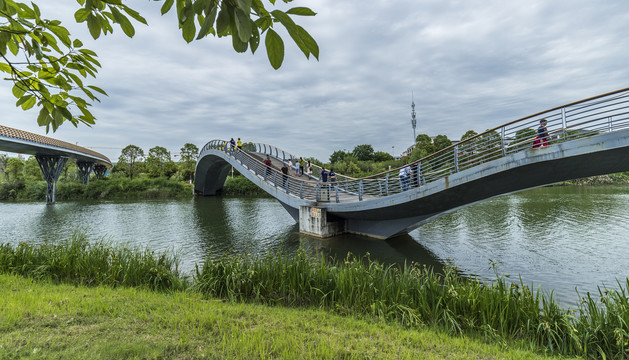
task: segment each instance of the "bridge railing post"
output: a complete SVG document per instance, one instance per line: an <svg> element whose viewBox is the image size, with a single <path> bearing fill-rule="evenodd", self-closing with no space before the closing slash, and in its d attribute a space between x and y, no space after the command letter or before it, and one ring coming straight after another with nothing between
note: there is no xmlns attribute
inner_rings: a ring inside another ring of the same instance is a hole
<svg viewBox="0 0 629 360"><path fill-rule="evenodd" d="M317 183L315 189L315 198L316 202L319 202L320 200L320 185L321 184Z"/></svg>
<svg viewBox="0 0 629 360"><path fill-rule="evenodd" d="M303 187L304 183L302 182L300 182L299 195L300 199L303 199L304 198L303 193Z"/></svg>
<svg viewBox="0 0 629 360"><path fill-rule="evenodd" d="M359 183L359 201L362 201L363 199L363 180L361 179Z"/></svg>
<svg viewBox="0 0 629 360"><path fill-rule="evenodd" d="M386 173L385 182L385 195L388 196L389 194L389 178L390 174L388 173Z"/></svg>
<svg viewBox="0 0 629 360"><path fill-rule="evenodd" d="M454 146L454 158L455 172L459 172L459 164L458 149L458 144Z"/></svg>
<svg viewBox="0 0 629 360"><path fill-rule="evenodd" d="M506 155L506 130L504 126L501 129L501 144L502 156L505 157Z"/></svg>
<svg viewBox="0 0 629 360"><path fill-rule="evenodd" d="M335 187L334 185L335 193L335 199L336 203L339 203L339 187L337 184Z"/></svg>
<svg viewBox="0 0 629 360"><path fill-rule="evenodd" d="M563 134L565 138L566 137L565 132L566 134L567 128L567 118L566 114L565 107L562 107L561 110L562 128L562 136Z"/></svg>
<svg viewBox="0 0 629 360"><path fill-rule="evenodd" d="M610 116L608 118L608 128L609 132L612 132L613 130L613 118L614 117Z"/></svg>

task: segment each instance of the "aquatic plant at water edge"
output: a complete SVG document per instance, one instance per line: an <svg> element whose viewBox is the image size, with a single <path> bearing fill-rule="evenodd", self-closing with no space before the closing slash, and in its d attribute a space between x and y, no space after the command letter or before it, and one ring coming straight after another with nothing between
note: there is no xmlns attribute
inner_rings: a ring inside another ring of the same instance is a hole
<svg viewBox="0 0 629 360"><path fill-rule="evenodd" d="M322 257L314 261L301 251L295 256L282 256L272 255L262 258L227 257L215 260L208 259L201 268L197 267L192 287L212 298L221 298L237 302L252 302L273 305L296 306L309 306L328 309L341 314L374 316L385 320L398 321L408 326L428 325L446 329L453 334L471 333L478 334L493 342L521 341L553 353L572 355L626 357L629 344L629 301L624 292L609 291L606 300L600 305L590 299L577 310L563 310L550 294L533 291L522 283L512 283L501 277L491 283L460 277L453 268L447 268L441 275L428 268L416 265L386 266L365 258L349 257L341 262L330 261Z"/></svg>
<svg viewBox="0 0 629 360"><path fill-rule="evenodd" d="M155 290L177 290L186 288L186 280L180 276L178 269L178 259L166 253L157 254L153 251L136 248L114 247L102 240L98 241L89 241L85 234L75 233L71 238L63 240L57 243L47 242L38 245L34 244L21 243L15 246L8 244L0 244L0 273L6 273L17 274L38 279L50 279L54 281L71 283L92 286L96 285L145 287Z"/></svg>

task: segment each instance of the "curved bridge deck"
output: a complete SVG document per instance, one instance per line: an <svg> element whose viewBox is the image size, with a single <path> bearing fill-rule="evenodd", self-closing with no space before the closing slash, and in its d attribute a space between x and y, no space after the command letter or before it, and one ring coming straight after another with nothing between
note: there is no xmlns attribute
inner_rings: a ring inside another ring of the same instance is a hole
<svg viewBox="0 0 629 360"><path fill-rule="evenodd" d="M213 195L220 191L231 165L261 188L276 198L300 224L300 231L326 237L344 231L382 238L388 238L411 230L446 213L485 199L526 189L576 178L629 170L629 89L624 89L552 109L510 122L458 143L408 165L412 175L406 179L400 178L400 168L360 179L339 175L336 184L318 182L320 168L314 167L312 178L294 176L294 170L290 169L291 176L284 177L279 168L290 159L295 163L295 156L274 146L263 144L248 144L241 150L232 150L224 140L213 140L206 144L200 152L195 179L195 192L202 195ZM547 146L534 147L537 128L541 119L547 119L549 136ZM268 169L262 161L268 154L274 166Z"/></svg>

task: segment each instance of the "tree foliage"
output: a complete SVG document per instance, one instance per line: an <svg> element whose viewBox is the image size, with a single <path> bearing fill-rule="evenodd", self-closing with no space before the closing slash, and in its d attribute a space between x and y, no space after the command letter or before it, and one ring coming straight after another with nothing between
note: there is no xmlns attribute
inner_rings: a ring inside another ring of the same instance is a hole
<svg viewBox="0 0 629 360"><path fill-rule="evenodd" d="M439 151L448 147L452 145L452 141L445 135L437 135L433 141L434 147L435 147L435 151Z"/></svg>
<svg viewBox="0 0 629 360"><path fill-rule="evenodd" d="M119 162L126 165L129 177L133 179L135 165L144 155L144 151L139 147L135 145L128 145L123 149L119 158Z"/></svg>
<svg viewBox="0 0 629 360"><path fill-rule="evenodd" d="M36 106L39 110L38 124L54 131L67 120L77 127L79 123L93 125L96 119L89 109L94 101L99 101L97 95L108 95L102 88L87 84L87 79L95 78L100 64L94 51L84 48L81 40L71 38L70 33L58 20L47 20L36 4L9 0L0 0L0 70L8 80L13 82L12 92L16 99L16 105L26 111ZM319 50L317 43L303 28L295 23L291 16L315 16L314 11L304 7L294 7L285 12L278 9L268 11L261 0L153 0L163 2L160 13L164 14L176 8L178 24L184 40L188 43L211 34L218 37L231 37L234 50L238 52L256 51L263 35L270 65L276 70L281 66L284 58L284 43L273 27L280 23L307 58L311 55L318 60ZM76 22L86 24L91 36L95 39L113 32L115 24L130 38L136 33L132 21L144 24L148 23L138 12L123 4L121 0L76 0L80 7L74 14ZM274 7L276 0L268 0ZM293 0L281 0L287 3Z"/></svg>
<svg viewBox="0 0 629 360"><path fill-rule="evenodd" d="M463 141L467 139L477 135L477 134L478 133L473 130L469 130L461 137L461 141Z"/></svg>
<svg viewBox="0 0 629 360"><path fill-rule="evenodd" d="M374 153L373 157L373 161L377 162L381 162L394 160L394 157L390 154L386 152L380 151L378 151Z"/></svg>
<svg viewBox="0 0 629 360"><path fill-rule="evenodd" d="M345 158L349 155L348 153L341 150L337 150L333 152L330 157L329 160L331 164L337 163L345 160Z"/></svg>
<svg viewBox="0 0 629 360"><path fill-rule="evenodd" d="M172 162L170 154L164 147L156 146L151 148L145 161L148 173L153 177L165 176L166 172L166 163ZM169 164L169 167L172 168L172 164Z"/></svg>
<svg viewBox="0 0 629 360"><path fill-rule="evenodd" d="M197 146L193 144L189 143L186 143L180 150L180 158L182 162L196 162L198 156L199 150Z"/></svg>
<svg viewBox="0 0 629 360"><path fill-rule="evenodd" d="M352 154L360 161L366 161L373 160L374 152L373 146L368 144L364 144L362 145L358 145L353 149Z"/></svg>

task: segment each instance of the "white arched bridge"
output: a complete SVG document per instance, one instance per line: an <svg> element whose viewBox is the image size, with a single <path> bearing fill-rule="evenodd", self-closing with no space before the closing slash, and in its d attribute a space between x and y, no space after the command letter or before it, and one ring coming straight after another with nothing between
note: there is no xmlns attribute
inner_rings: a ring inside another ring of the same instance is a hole
<svg viewBox="0 0 629 360"><path fill-rule="evenodd" d="M318 180L320 169L315 166L312 177L283 176L279 168L290 160L295 163L295 156L274 146L265 144L247 144L241 149L232 149L225 140L211 140L200 151L196 169L194 190L198 195L215 195L220 192L232 166L255 184L278 200L300 225L300 232L326 237L345 232L355 233L384 239L408 232L446 213L492 197L572 179L629 170L629 88L561 106L510 122L467 139L407 165L411 170L409 180L400 178L400 168L359 179L339 175L335 183L323 183ZM537 146L536 131L541 119L547 119L548 141L546 146ZM263 162L268 154L274 166L268 168Z"/></svg>

